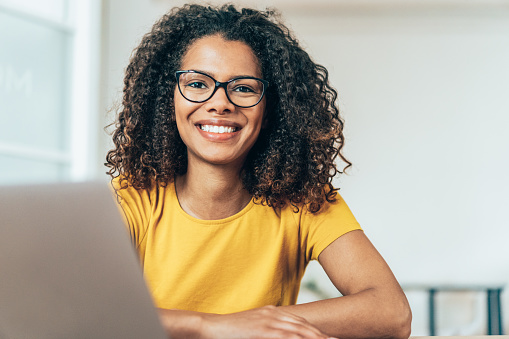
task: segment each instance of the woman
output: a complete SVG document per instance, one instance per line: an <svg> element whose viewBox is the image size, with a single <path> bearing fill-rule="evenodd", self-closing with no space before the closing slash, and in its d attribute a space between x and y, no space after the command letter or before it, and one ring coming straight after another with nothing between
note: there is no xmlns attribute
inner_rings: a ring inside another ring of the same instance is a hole
<svg viewBox="0 0 509 339"><path fill-rule="evenodd" d="M244 338L409 337L411 315L407 301L390 269L369 241L331 182L338 170L334 161L338 158L350 165L340 152L343 146L342 122L336 104L336 91L329 85L327 69L314 63L272 11L238 10L233 6L213 7L186 5L165 15L144 38L134 54L126 72L123 102L113 137L115 148L107 155L107 164L148 284L159 310L161 320L171 337ZM301 277L309 260L318 260L343 297L295 306Z"/></svg>

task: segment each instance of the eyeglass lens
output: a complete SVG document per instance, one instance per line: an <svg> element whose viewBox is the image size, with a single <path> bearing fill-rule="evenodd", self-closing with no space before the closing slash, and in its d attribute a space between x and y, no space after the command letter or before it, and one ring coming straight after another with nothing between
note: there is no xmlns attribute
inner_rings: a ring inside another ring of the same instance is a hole
<svg viewBox="0 0 509 339"><path fill-rule="evenodd" d="M181 73L179 79L179 88L183 96L190 101L201 102L208 100L214 92L216 85L216 83L214 79L204 74L192 72L188 72L184 73ZM264 85L260 80L247 78L240 78L228 83L227 88L227 94L232 103L238 106L248 107L256 105L260 100L264 91Z"/></svg>

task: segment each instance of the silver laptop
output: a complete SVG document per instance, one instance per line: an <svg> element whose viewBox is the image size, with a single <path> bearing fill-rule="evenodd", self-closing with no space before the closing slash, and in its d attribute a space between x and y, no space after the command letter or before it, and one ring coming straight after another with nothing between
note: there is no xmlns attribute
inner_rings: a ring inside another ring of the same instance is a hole
<svg viewBox="0 0 509 339"><path fill-rule="evenodd" d="M9 187L0 187L0 339L117 338L167 338L158 320L155 309L143 279L138 259L133 249L111 190L106 183L80 183Z"/></svg>

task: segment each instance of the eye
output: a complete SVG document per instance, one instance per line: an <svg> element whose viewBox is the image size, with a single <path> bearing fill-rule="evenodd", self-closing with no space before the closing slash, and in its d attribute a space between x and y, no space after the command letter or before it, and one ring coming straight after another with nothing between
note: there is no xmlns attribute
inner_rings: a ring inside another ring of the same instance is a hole
<svg viewBox="0 0 509 339"><path fill-rule="evenodd" d="M253 89L247 86L243 85L239 85L233 89L233 91L247 93L251 93L256 92Z"/></svg>
<svg viewBox="0 0 509 339"><path fill-rule="evenodd" d="M186 87L194 88L199 89L206 89L207 87L207 85L203 82L197 81L193 81L187 84L186 83Z"/></svg>

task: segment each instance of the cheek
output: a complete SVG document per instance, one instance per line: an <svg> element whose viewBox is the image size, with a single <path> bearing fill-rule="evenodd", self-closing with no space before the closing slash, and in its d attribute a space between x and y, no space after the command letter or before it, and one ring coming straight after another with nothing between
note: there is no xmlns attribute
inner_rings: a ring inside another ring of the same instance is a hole
<svg viewBox="0 0 509 339"><path fill-rule="evenodd" d="M182 106L181 97L178 91L178 89L176 89L174 93L174 101L173 99L174 107L174 119L177 120L178 115L181 111L182 110Z"/></svg>
<svg viewBox="0 0 509 339"><path fill-rule="evenodd" d="M182 104L182 103L177 96L178 95L175 95L174 102L174 107L173 114L172 118L176 125L178 131L181 137L181 139L185 139L183 137L183 116L186 114L182 114L185 110Z"/></svg>
<svg viewBox="0 0 509 339"><path fill-rule="evenodd" d="M181 122L184 121L191 110L191 108L188 101L181 97L180 94L176 94L174 98L174 120L177 121L177 126L179 121Z"/></svg>
<svg viewBox="0 0 509 339"><path fill-rule="evenodd" d="M260 106L259 108L260 110L258 114L259 114L261 121L261 128L263 129L267 127L268 123L267 112L266 110L265 99L259 104Z"/></svg>

